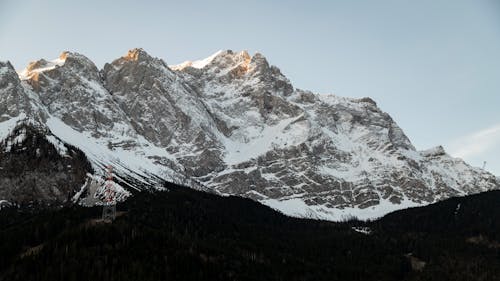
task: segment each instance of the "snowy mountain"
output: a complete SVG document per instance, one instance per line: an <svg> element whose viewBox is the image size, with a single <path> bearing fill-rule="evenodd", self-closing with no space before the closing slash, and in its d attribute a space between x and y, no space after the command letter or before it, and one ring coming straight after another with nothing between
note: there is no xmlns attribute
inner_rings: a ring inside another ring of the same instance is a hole
<svg viewBox="0 0 500 281"><path fill-rule="evenodd" d="M167 180L224 195L237 195L251 198L293 216L340 220L354 215L360 218L373 218L394 210L433 202L454 196L474 193L500 188L498 178L480 169L469 166L463 160L451 157L440 147L417 152L399 126L369 98L356 99L339 97L331 94L318 94L294 88L289 80L261 54L250 55L246 52L220 51L203 60L186 62L172 67L141 49L132 49L126 55L106 65L101 71L85 56L67 51L54 61L40 60L33 63L17 74L10 63L0 63L0 121L1 157L15 157L8 148L20 133L14 129L23 124L34 126L58 147L69 145L82 152L90 162L94 179L102 176L106 165L112 164L124 189L161 188L162 181ZM20 188L0 184L0 199L16 203L19 198L1 190ZM71 187L72 199L88 187L89 179L81 186ZM23 147L32 146L21 138L14 142ZM59 154L68 156L64 149L59 149ZM38 200L34 192L30 200Z"/></svg>

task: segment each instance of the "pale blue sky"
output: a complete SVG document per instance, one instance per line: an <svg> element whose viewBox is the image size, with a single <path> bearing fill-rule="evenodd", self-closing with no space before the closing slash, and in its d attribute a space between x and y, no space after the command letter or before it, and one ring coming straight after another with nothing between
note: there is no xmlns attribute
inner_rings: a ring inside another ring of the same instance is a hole
<svg viewBox="0 0 500 281"><path fill-rule="evenodd" d="M247 1L177 1L34 1L0 0L0 60L9 60L20 70L30 61L40 58L54 59L63 50L82 52L100 66L126 53L129 48L141 47L170 64L206 57L220 49L247 50L252 53L261 52L299 88L351 97L370 96L397 121L419 150L442 144L452 155L461 156L473 165L481 166L483 160L488 161L487 169L500 176L500 0L350 1L273 1L269 0Z"/></svg>

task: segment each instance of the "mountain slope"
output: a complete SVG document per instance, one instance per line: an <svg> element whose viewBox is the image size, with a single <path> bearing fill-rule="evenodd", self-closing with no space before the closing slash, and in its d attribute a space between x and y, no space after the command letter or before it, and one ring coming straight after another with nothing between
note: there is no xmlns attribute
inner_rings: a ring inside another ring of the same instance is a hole
<svg viewBox="0 0 500 281"><path fill-rule="evenodd" d="M18 77L9 63L2 63L0 74L0 102L3 106L1 114L0 131L4 137L22 119L38 124L67 144L77 147L87 156L96 174L102 176L106 165L113 164L118 178L131 178L140 185L130 184L129 188L160 188L164 179L226 195L237 195L251 198L294 216L339 220L353 215L363 218L377 217L393 210L430 203L454 196L500 188L496 177L478 168L471 167L460 159L452 158L440 147L417 152L399 126L369 98L358 99L344 98L329 94L316 94L295 88L287 78L261 54L250 55L246 52L220 51L204 60L169 66L162 60L151 56L141 49L134 49L99 70L85 55L67 52L54 61L41 60L30 64Z"/></svg>
<svg viewBox="0 0 500 281"><path fill-rule="evenodd" d="M22 124L13 129L12 133L0 143L0 198L8 202L15 202L19 204L59 203L65 201L69 201L87 182L87 173L93 173L92 169L84 154L76 148L66 145L48 132L29 124Z"/></svg>

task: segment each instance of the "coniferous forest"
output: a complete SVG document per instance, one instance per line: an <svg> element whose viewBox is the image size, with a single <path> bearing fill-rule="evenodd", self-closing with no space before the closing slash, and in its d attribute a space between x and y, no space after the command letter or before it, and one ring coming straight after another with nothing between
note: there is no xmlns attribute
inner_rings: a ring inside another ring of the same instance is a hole
<svg viewBox="0 0 500 281"><path fill-rule="evenodd" d="M373 222L348 221L340 223L290 218L251 200L237 197L221 197L167 183L168 192L142 192L118 206L117 219L111 223L100 222L101 209L71 206L55 209L11 208L0 211L0 280L262 280L500 280L500 190L461 198L454 198L429 206L399 211Z"/></svg>

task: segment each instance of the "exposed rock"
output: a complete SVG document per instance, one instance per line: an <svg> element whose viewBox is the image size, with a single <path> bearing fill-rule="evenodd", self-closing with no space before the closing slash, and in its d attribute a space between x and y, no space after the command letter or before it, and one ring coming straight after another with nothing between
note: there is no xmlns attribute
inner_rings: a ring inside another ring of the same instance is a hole
<svg viewBox="0 0 500 281"><path fill-rule="evenodd" d="M17 73L16 72L10 62L0 62L0 123L11 118L19 116L20 113L26 112L30 114L33 112L28 94L23 87Z"/></svg>
<svg viewBox="0 0 500 281"><path fill-rule="evenodd" d="M460 159L449 157L441 147L421 152L417 151L399 126L369 98L353 99L295 89L287 78L261 54L251 55L247 52L220 51L204 60L187 62L176 66L169 66L162 60L151 56L141 49L134 49L106 66L100 71L87 57L67 51L54 61L39 60L20 73L21 81L7 62L0 65L0 129L17 120L15 116L24 116L45 126L61 139L81 149L89 158L97 173L109 162L116 166L118 174L132 176L137 183L155 188L158 181L169 180L200 188L199 181L216 193L244 196L255 199L293 215L337 220L354 214L363 218L378 216L396 209L429 203L446 198L499 188L498 178L478 168L471 167Z"/></svg>

